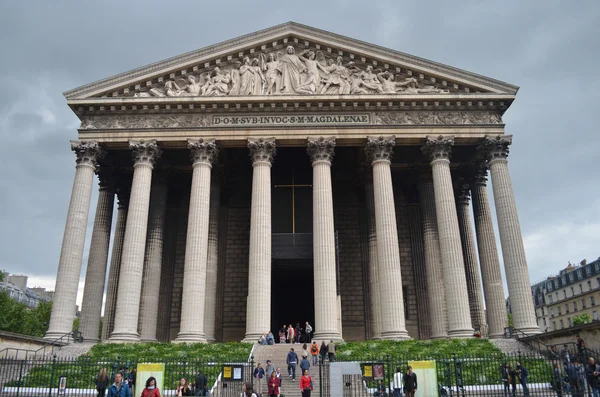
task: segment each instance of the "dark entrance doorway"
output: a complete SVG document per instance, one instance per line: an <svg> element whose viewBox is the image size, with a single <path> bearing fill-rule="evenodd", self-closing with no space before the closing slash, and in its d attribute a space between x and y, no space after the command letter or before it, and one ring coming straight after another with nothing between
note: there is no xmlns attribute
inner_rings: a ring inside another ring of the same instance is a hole
<svg viewBox="0 0 600 397"><path fill-rule="evenodd" d="M278 343L279 337L278 332L284 323L287 327L291 323L294 327L298 322L303 329L306 321L309 321L314 329L314 294L313 265L312 260L274 260L272 267L272 277L271 328Z"/></svg>

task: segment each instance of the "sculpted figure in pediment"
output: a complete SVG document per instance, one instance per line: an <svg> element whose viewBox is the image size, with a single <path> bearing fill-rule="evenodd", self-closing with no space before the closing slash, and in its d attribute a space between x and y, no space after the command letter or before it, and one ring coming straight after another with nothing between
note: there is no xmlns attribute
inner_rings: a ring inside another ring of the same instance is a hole
<svg viewBox="0 0 600 397"><path fill-rule="evenodd" d="M306 66L295 53L294 47L290 45L286 49L285 53L277 52L277 58L279 63L278 68L281 74L281 93L288 94L295 94L297 91L297 87L301 85L301 79L300 75L306 72Z"/></svg>
<svg viewBox="0 0 600 397"><path fill-rule="evenodd" d="M309 50L304 50L299 56L300 60L305 63L307 70L307 78L304 84L306 84L308 80L312 80L317 88L321 85L321 72L325 75L328 73L326 67L326 61L324 56L321 51L314 52ZM316 93L316 87L315 90Z"/></svg>
<svg viewBox="0 0 600 397"><path fill-rule="evenodd" d="M265 80L265 78L259 65L259 59L255 57L252 61L252 68L254 72L253 79L252 95L263 95L263 87Z"/></svg>
<svg viewBox="0 0 600 397"><path fill-rule="evenodd" d="M264 73L266 85L265 90L265 95L271 95L279 93L281 86L281 74L279 70L279 62L276 57L275 53L271 53L267 55L262 52L259 56L261 69Z"/></svg>
<svg viewBox="0 0 600 397"><path fill-rule="evenodd" d="M212 73L212 76L209 81L210 83L205 90L204 95L207 96L226 96L229 92L229 85L231 81L230 74L229 72L221 72L220 67L215 67Z"/></svg>
<svg viewBox="0 0 600 397"><path fill-rule="evenodd" d="M382 84L375 73L373 73L373 68L371 65L367 65L365 71L362 71L359 76L363 82L363 86L370 90L374 91L378 93L382 93L384 92Z"/></svg>
<svg viewBox="0 0 600 397"><path fill-rule="evenodd" d="M326 70L328 74L326 78L323 81L325 84L321 90L320 94L339 94L341 95L350 93L350 74L347 68L342 63L342 57L338 56L335 64L332 58L328 60Z"/></svg>
<svg viewBox="0 0 600 397"><path fill-rule="evenodd" d="M240 87L241 81L240 70L241 62L237 61L235 63L234 61L234 66L230 71L230 77L232 85L230 90L229 92L229 96L236 96L240 95Z"/></svg>
<svg viewBox="0 0 600 397"><path fill-rule="evenodd" d="M243 64L240 68L240 74L241 78L240 87L240 95L244 96L245 95L252 95L253 91L253 86L255 70L251 64L251 61L249 57L243 57Z"/></svg>
<svg viewBox="0 0 600 397"><path fill-rule="evenodd" d="M417 79L413 77L407 77L404 81L396 83L396 87L406 87L402 89L401 88L400 93L405 94L434 93L449 93L449 90L443 90L431 85L426 85L420 88L419 88Z"/></svg>

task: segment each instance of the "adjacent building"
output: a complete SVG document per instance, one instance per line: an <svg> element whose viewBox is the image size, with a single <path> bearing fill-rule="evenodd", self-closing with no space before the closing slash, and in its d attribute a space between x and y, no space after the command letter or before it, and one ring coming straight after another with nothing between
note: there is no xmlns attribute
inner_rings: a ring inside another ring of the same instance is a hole
<svg viewBox="0 0 600 397"><path fill-rule="evenodd" d="M600 301L600 258L588 264L585 260L579 265L570 264L556 276L549 277L545 280L532 285L532 291L537 323L542 330L548 332L573 326L574 318L586 313L594 321L598 321L600 310L597 305Z"/></svg>
<svg viewBox="0 0 600 397"><path fill-rule="evenodd" d="M0 281L0 291L6 291L12 299L25 305L30 308L34 308L38 306L40 302L44 301L48 302L52 300L53 295L53 291L48 291L44 288L38 287L31 288L27 287L28 276L24 275L10 275L4 271L3 281Z"/></svg>

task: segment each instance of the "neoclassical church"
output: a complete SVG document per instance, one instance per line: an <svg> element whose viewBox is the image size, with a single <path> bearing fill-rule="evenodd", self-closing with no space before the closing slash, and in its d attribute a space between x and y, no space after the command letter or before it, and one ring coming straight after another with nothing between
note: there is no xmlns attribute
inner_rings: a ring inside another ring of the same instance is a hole
<svg viewBox="0 0 600 397"><path fill-rule="evenodd" d="M96 205L79 327L85 340L113 342L162 341L201 342L255 340L271 329L275 334L283 324L312 323L316 340L468 338L479 332L492 338L502 337L507 320L503 283L508 287L515 327L530 334L538 332L531 294L527 264L508 166L512 136L506 135L503 116L514 100L518 86L368 43L290 22L145 66L64 92L69 106L82 123L72 143L76 169L58 270L54 305L47 338L59 337L71 329L90 207ZM493 190L496 220L491 214L487 185ZM496 245L494 222L498 225L501 246ZM92 189L98 189L98 203L91 203ZM499 255L503 258L506 280L502 278Z"/></svg>

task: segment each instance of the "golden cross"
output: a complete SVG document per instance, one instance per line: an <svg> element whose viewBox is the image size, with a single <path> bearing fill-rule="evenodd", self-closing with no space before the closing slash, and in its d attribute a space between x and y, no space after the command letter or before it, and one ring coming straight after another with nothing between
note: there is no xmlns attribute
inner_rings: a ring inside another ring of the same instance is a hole
<svg viewBox="0 0 600 397"><path fill-rule="evenodd" d="M283 185L274 185L275 188L291 188L292 190L292 233L295 233L295 188L298 187L312 187L312 185L310 184L295 184L294 172L292 169L292 179L291 184Z"/></svg>

